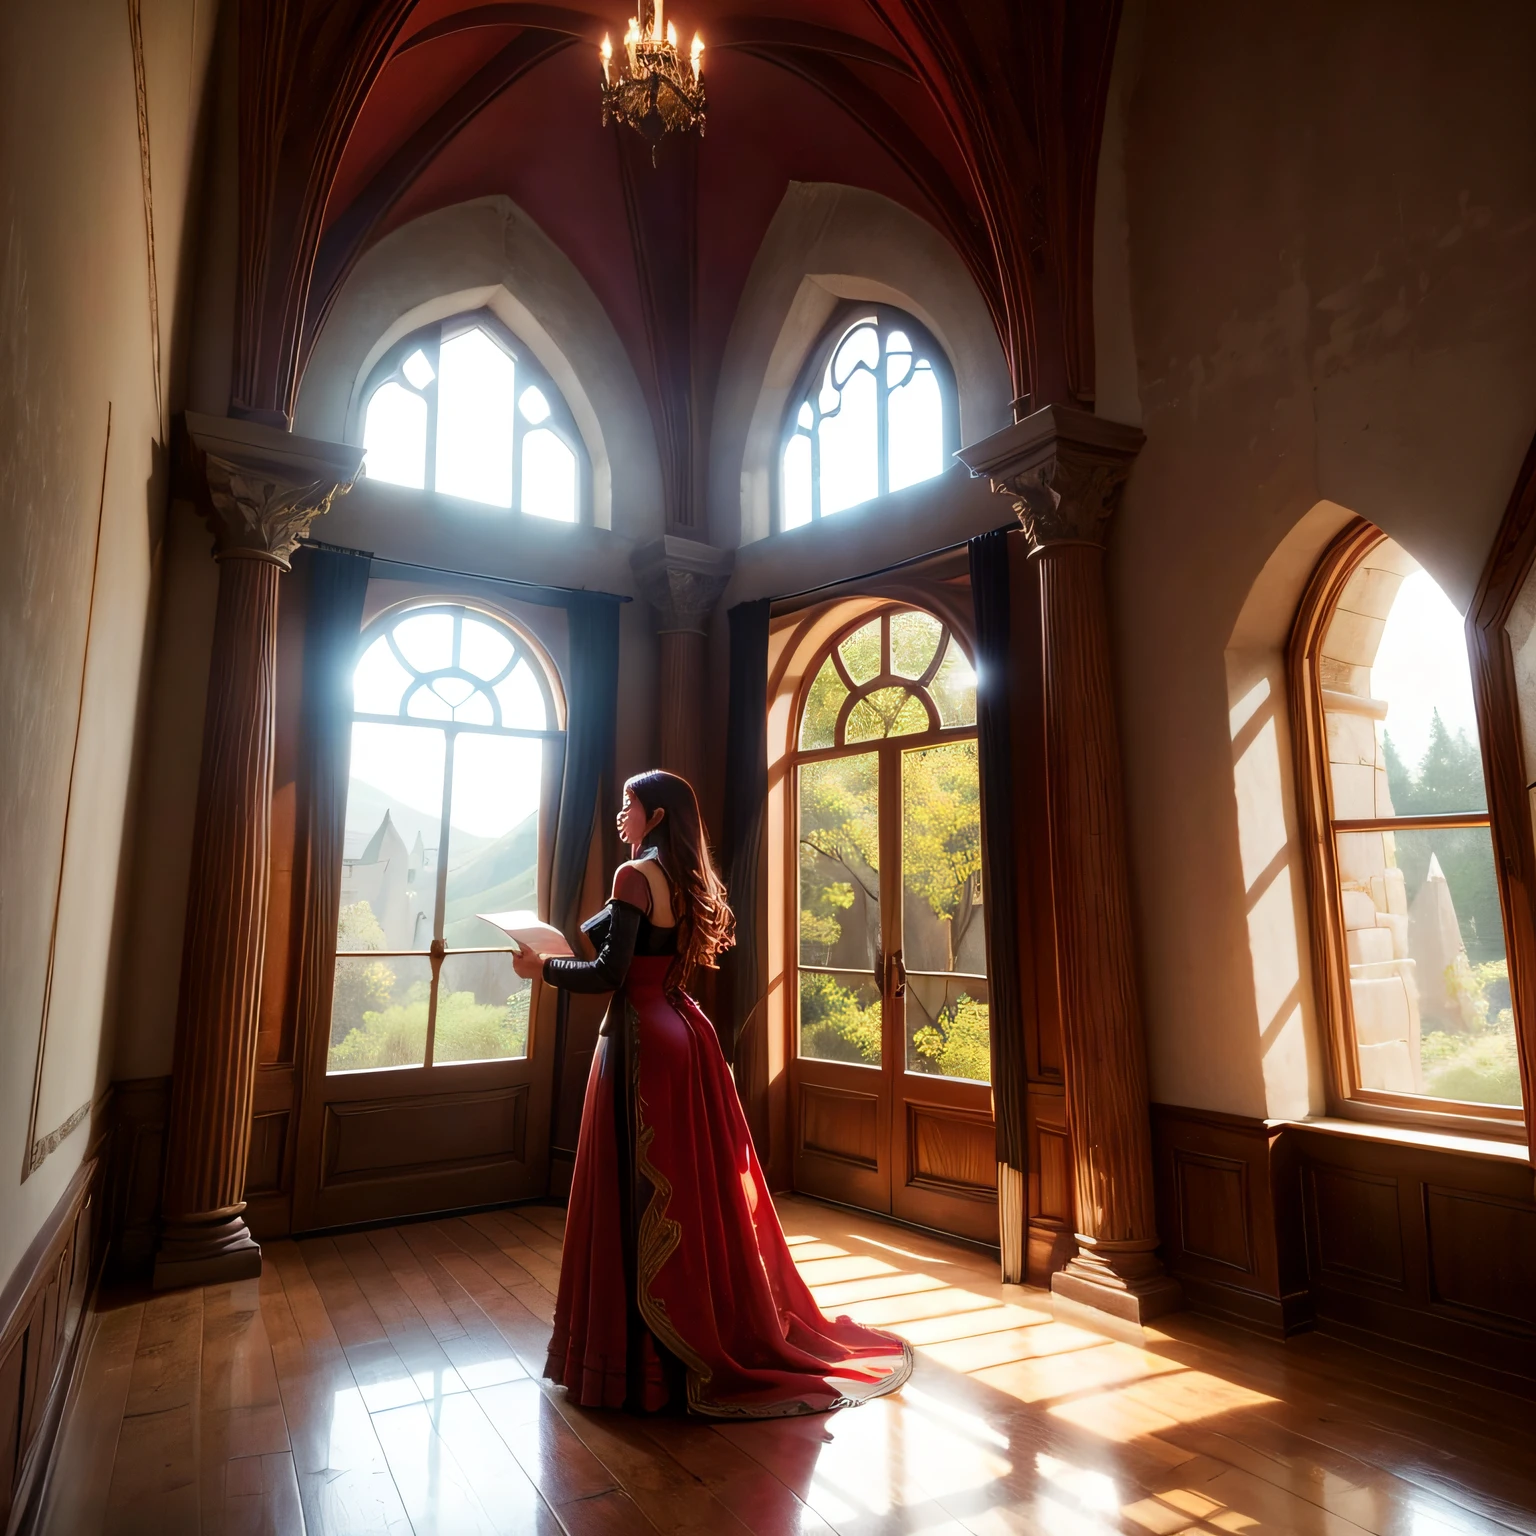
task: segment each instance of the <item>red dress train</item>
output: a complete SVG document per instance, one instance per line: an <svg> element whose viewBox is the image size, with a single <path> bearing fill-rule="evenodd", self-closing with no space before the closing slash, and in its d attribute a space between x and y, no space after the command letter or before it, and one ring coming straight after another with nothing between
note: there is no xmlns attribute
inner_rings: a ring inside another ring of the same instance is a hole
<svg viewBox="0 0 1536 1536"><path fill-rule="evenodd" d="M824 1411L893 1390L911 1373L911 1348L889 1334L821 1313L793 1263L751 1143L735 1087L711 1023L687 996L675 1005L664 995L669 956L635 956L595 1054L587 1089L568 1212L554 1325L545 1375L568 1388L582 1405L659 1410L675 1399L679 1375L689 1410L715 1417L770 1417Z"/></svg>

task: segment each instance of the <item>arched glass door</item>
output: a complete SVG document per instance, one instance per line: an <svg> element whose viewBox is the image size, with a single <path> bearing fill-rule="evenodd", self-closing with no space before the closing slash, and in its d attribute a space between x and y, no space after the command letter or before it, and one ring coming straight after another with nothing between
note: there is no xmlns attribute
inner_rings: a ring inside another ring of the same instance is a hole
<svg viewBox="0 0 1536 1536"><path fill-rule="evenodd" d="M791 1018L795 1183L802 1190L973 1237L996 1240L989 1020L974 670L955 636L938 619L917 609L891 607L864 619L838 637L814 670L802 703L794 775L796 891Z"/></svg>
<svg viewBox="0 0 1536 1536"><path fill-rule="evenodd" d="M354 673L352 734L329 1032L312 1052L301 1116L294 1224L302 1230L524 1198L545 1189L553 1041L538 1027L539 990L514 974L506 937L478 914L543 907L554 811L564 760L563 710L552 668L534 639L506 615L461 601L406 602L381 614L362 635Z"/></svg>

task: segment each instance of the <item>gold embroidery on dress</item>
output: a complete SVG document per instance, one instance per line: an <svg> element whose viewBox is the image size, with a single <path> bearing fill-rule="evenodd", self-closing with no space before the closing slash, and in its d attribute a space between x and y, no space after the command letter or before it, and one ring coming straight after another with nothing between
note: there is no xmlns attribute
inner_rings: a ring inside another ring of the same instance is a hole
<svg viewBox="0 0 1536 1536"><path fill-rule="evenodd" d="M681 1224L666 1215L673 1194L671 1182L651 1161L648 1154L655 1137L655 1128L644 1123L644 1103L639 1094L638 1012L631 1005L626 1008L631 1047L630 1055L636 1128L636 1162L638 1170L652 1186L653 1193L640 1220L637 1245L638 1308L651 1331L686 1367L688 1405L692 1411L711 1417L750 1419L807 1415L858 1405L867 1399L841 1396L824 1408L796 1397L773 1404L738 1405L711 1402L703 1394L713 1375L706 1361L683 1339L671 1321L663 1299L650 1294L651 1283L681 1242ZM868 1396L883 1396L901 1386L911 1374L915 1357L910 1343L901 1340L902 1366Z"/></svg>

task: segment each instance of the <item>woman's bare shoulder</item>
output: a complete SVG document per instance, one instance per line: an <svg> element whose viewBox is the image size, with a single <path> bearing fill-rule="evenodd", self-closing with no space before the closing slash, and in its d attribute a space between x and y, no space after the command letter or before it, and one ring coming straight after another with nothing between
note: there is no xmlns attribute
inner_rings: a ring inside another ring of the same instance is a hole
<svg viewBox="0 0 1536 1536"><path fill-rule="evenodd" d="M615 871L612 888L612 896L647 910L652 900L652 889L642 867L643 861L631 860L620 864Z"/></svg>

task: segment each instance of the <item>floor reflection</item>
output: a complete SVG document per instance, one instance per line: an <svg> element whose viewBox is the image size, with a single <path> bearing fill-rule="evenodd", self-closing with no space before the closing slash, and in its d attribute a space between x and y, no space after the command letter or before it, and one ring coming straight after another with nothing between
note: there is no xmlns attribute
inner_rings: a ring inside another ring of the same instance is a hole
<svg viewBox="0 0 1536 1536"><path fill-rule="evenodd" d="M897 1332L914 1346L917 1368L900 1393L831 1415L757 1422L646 1418L581 1410L540 1379L558 1275L562 1213L534 1206L322 1239L266 1244L261 1281L119 1302L101 1316L43 1531L65 1535L263 1531L278 1536L480 1536L718 1536L1024 1536L1316 1533L1320 1536L1536 1533L1536 1417L1523 1405L1314 1337L1279 1345L1180 1314L1136 1347L1054 1319L1047 1293L1000 1284L985 1253L792 1197L778 1202L797 1262L822 1307Z"/></svg>

